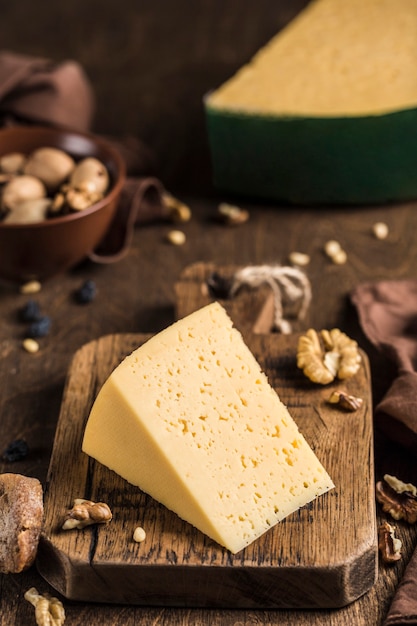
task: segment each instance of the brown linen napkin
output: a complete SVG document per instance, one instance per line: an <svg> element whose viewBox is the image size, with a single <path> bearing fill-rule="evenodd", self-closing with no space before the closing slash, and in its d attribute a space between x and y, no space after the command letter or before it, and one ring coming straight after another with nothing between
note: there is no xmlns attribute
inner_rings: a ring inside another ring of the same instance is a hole
<svg viewBox="0 0 417 626"><path fill-rule="evenodd" d="M351 294L352 301L357 308L360 324L367 338L397 366L397 375L391 386L382 400L375 408L375 423L392 439L406 447L417 450L417 281L413 280L400 280L361 284Z"/></svg>
<svg viewBox="0 0 417 626"><path fill-rule="evenodd" d="M70 60L57 63L47 59L27 56L3 50L0 54L0 117L3 125L21 121L65 127L80 131L89 130L93 115L95 104L94 94L87 78L82 68L77 62Z"/></svg>
<svg viewBox="0 0 417 626"><path fill-rule="evenodd" d="M384 397L375 409L375 422L391 439L413 450L417 450L417 280L400 280L361 284L351 293L351 300L357 309L361 327L369 340L397 366L397 375ZM408 626L417 625L417 548L409 563L391 604L384 626Z"/></svg>
<svg viewBox="0 0 417 626"><path fill-rule="evenodd" d="M383 626L413 626L417 625L417 551L416 549L405 571L405 573L399 585Z"/></svg>

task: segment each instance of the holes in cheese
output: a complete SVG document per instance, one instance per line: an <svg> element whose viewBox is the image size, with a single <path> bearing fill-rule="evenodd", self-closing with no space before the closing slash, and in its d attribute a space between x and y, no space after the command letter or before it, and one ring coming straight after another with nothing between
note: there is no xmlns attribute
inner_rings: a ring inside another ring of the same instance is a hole
<svg viewBox="0 0 417 626"><path fill-rule="evenodd" d="M225 311L219 303L213 303L179 321L152 338L126 358L112 373L99 392L88 419L83 439L83 451L147 493L214 540L234 553L241 550L286 516L333 487L331 479L309 446Z"/></svg>

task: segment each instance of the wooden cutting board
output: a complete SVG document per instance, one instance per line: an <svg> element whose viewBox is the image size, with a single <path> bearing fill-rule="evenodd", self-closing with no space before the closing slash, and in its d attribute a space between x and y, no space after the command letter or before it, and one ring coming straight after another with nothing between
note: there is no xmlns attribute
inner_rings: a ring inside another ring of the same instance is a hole
<svg viewBox="0 0 417 626"><path fill-rule="evenodd" d="M45 491L45 522L36 562L40 573L55 589L69 599L157 606L252 608L328 608L344 606L365 593L375 583L377 572L377 547L374 493L372 407L369 366L365 353L359 374L347 381L322 387L310 383L296 367L295 357L297 334L286 336L269 333L256 334L250 330L252 319L259 320L260 304L256 312L238 301L225 303L237 326L243 328L246 341L309 442L333 479L336 488L288 517L240 553L232 555L151 498L81 452L83 431L93 400L104 381L124 356L148 339L149 335L139 334L107 336L86 345L75 354L68 374ZM69 531L61 530L63 518L75 499L79 497L109 503L114 517L110 524ZM211 299L204 285L208 266L196 266L186 271L177 285L177 308L182 316ZM363 407L354 413L342 412L326 401L336 387L364 399ZM139 525L146 530L146 540L139 544L132 541L133 531ZM238 313L245 310L245 320Z"/></svg>

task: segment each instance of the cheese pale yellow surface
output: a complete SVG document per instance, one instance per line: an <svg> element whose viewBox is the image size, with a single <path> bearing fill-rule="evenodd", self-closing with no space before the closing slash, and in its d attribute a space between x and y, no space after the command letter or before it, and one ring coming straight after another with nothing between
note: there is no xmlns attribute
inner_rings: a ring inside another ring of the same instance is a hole
<svg viewBox="0 0 417 626"><path fill-rule="evenodd" d="M214 540L234 553L240 551L289 514L332 488L332 480L304 438L221 305L213 303L177 322L152 338L126 358L112 373L99 392L88 419L83 440L83 451L147 493Z"/></svg>
<svg viewBox="0 0 417 626"><path fill-rule="evenodd" d="M256 54L249 64L242 68L207 99L209 106L215 108L264 114L329 116L352 115L376 115L417 106L417 0L319 0L312 2L281 32Z"/></svg>
<svg viewBox="0 0 417 626"><path fill-rule="evenodd" d="M215 185L220 189L241 195L272 199L287 203L312 205L331 204L371 204L412 200L417 197L417 178L414 173L417 154L417 0L314 0L233 76L204 98Z"/></svg>

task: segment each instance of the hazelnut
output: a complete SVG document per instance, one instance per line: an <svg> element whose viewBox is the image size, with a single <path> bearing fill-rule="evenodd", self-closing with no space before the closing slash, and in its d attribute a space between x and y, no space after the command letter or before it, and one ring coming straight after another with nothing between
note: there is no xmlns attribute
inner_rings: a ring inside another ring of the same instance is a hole
<svg viewBox="0 0 417 626"><path fill-rule="evenodd" d="M109 174L104 164L94 157L87 157L77 164L70 177L69 183L72 188L83 188L87 184L91 193L92 187L96 193L105 194L109 186Z"/></svg>
<svg viewBox="0 0 417 626"><path fill-rule="evenodd" d="M14 153L10 153L3 155L0 159L0 169L2 173L15 175L22 172L24 165L26 161L26 156L21 153L16 152Z"/></svg>
<svg viewBox="0 0 417 626"><path fill-rule="evenodd" d="M56 148L48 147L44 147L36 150L29 156L24 168L24 173L36 177L41 180L49 191L55 190L69 177L75 166L75 163L71 156L65 152Z"/></svg>
<svg viewBox="0 0 417 626"><path fill-rule="evenodd" d="M52 201L48 198L38 198L36 199L26 200L16 204L12 210L6 215L3 221L4 223L15 224L26 224L44 221L47 217L48 211Z"/></svg>
<svg viewBox="0 0 417 626"><path fill-rule="evenodd" d="M15 177L4 186L2 196L2 205L4 209L12 210L20 203L27 200L37 200L37 199L46 197L46 189L42 182L33 176L27 175L21 175Z"/></svg>

